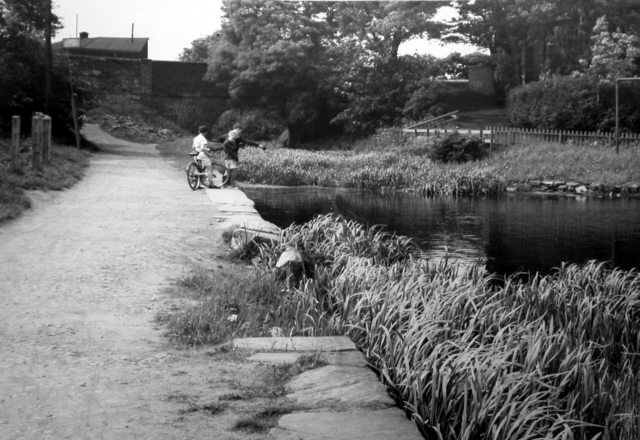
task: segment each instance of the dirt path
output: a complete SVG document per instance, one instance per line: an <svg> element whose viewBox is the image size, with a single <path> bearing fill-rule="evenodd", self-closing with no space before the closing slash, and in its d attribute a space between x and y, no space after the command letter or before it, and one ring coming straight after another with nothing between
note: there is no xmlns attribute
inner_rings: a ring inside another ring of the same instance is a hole
<svg viewBox="0 0 640 440"><path fill-rule="evenodd" d="M212 233L220 215L203 191L193 192L187 187L184 175L159 157L152 145L133 144L113 139L90 125L85 133L104 150L94 156L85 178L75 187L61 193L35 194L35 207L19 219L0 227L0 439L155 439L258 438L228 430L238 414L222 414L215 417L195 409L230 389L235 376L255 367L242 362L218 361L203 350L180 351L169 348L154 320L157 311L172 305L172 300L161 292L171 279L184 273L189 262L210 261L220 250L219 236ZM193 248L202 249L199 255L193 255Z"/></svg>

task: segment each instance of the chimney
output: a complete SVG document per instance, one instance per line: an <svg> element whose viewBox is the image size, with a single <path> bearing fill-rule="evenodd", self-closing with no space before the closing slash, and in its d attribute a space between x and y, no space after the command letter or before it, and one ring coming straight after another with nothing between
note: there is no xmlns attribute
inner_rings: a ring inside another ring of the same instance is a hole
<svg viewBox="0 0 640 440"><path fill-rule="evenodd" d="M80 39L85 39L89 37L89 33L87 32L80 32L79 37L80 35Z"/></svg>

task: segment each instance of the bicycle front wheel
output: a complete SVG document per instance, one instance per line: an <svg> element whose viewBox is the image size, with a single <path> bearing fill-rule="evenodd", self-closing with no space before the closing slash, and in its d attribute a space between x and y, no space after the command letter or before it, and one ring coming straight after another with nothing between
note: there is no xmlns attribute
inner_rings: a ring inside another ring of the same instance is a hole
<svg viewBox="0 0 640 440"><path fill-rule="evenodd" d="M200 177L196 163L190 163L186 170L187 179L189 186L192 190L197 190L199 186L200 182Z"/></svg>
<svg viewBox="0 0 640 440"><path fill-rule="evenodd" d="M229 182L229 173L226 167L218 163L212 163L212 173L213 179L212 183L215 188L220 188Z"/></svg>

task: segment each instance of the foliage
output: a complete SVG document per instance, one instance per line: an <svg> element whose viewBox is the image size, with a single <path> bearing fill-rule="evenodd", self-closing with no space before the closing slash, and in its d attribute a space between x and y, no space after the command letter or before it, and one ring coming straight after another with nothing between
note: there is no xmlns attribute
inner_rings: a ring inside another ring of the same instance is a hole
<svg viewBox="0 0 640 440"><path fill-rule="evenodd" d="M32 169L28 162L31 153L30 142L23 142L22 154L24 163L28 164L22 173L14 173L9 170L10 158L10 143L0 139L0 223L19 216L25 210L31 206L30 200L26 194L25 190L59 190L70 187L80 180L88 163L88 156L86 152L80 151L75 148L53 145L51 163L43 166L42 170L38 171Z"/></svg>
<svg viewBox="0 0 640 440"><path fill-rule="evenodd" d="M35 111L44 112L45 92L44 87L45 55L44 32L46 21L46 0L0 0L0 132L9 133L12 115L21 115L23 133L29 133L31 116ZM52 83L52 95L50 101L49 114L52 118L54 135L68 137L72 127L68 72L66 65L59 62L61 60L53 60ZM60 26L57 16L51 15L53 32ZM89 91L79 89L75 90L82 97L90 98Z"/></svg>
<svg viewBox="0 0 640 440"><path fill-rule="evenodd" d="M399 44L411 37L439 32L440 26L429 21L438 6L431 2L303 2L226 0L223 4L224 20L219 41L207 46L210 53L208 78L227 89L231 106L238 111L259 107L276 113L290 133L292 146L327 133L331 129L330 122L354 132L371 132L380 125L393 124L401 117L405 102L416 87L412 85L416 73L414 69L408 78L404 78L406 65L397 66ZM201 41L191 49L200 49Z"/></svg>
<svg viewBox="0 0 640 440"><path fill-rule="evenodd" d="M476 45L489 49L495 66L499 84L507 90L517 85L553 75L566 75L581 68L581 60L590 59L590 36L597 19L606 13L613 27L625 28L636 33L640 28L640 7L635 0L568 0L564 1L538 0L529 1L517 0L477 0L473 2L461 2L460 17L454 30Z"/></svg>
<svg viewBox="0 0 640 440"><path fill-rule="evenodd" d="M594 36L592 36L592 55L591 62L587 71L590 74L598 78L613 81L617 78L624 77L630 77L640 73L640 38L636 35L619 32L609 32L609 23L605 15L598 19L594 28Z"/></svg>
<svg viewBox="0 0 640 440"><path fill-rule="evenodd" d="M214 131L217 133L226 133L232 128L234 124L239 123L243 128L243 134L250 139L266 139L279 135L282 125L282 121L277 113L258 108L243 110L231 109L226 111L221 114L214 125Z"/></svg>
<svg viewBox="0 0 640 440"><path fill-rule="evenodd" d="M556 77L528 84L515 89L510 92L507 99L507 113L511 124L521 127L588 131L601 130L612 130L615 126L615 95L614 84L604 83L593 77L587 75L579 77ZM622 85L623 94L620 103L620 119L621 127L634 131L640 131L640 109L637 104L640 90L635 84Z"/></svg>
<svg viewBox="0 0 640 440"><path fill-rule="evenodd" d="M635 438L640 434L634 419L638 395L640 291L640 275L635 271L607 270L603 264L569 265L548 276L534 276L525 283L509 277L502 285L493 285L478 267L464 267L444 261L436 262L413 257L409 244L400 237L382 235L335 216L320 216L305 225L291 227L284 231L283 242L265 247L258 265L266 270L273 266L282 248L293 247L303 250L316 261L315 276L291 290L299 305L282 316L281 326L293 334L349 334L422 429L425 438L458 439L490 438L494 439Z"/></svg>
<svg viewBox="0 0 640 440"><path fill-rule="evenodd" d="M472 136L467 136L457 133L452 133L436 140L428 156L434 161L447 163L451 162L455 162L459 163L478 160L486 157L489 153L488 148L480 137Z"/></svg>

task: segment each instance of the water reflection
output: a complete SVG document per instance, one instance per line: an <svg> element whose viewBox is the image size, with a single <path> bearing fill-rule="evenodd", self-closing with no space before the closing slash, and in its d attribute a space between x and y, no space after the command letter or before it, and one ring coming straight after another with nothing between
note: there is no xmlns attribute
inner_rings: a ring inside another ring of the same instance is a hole
<svg viewBox="0 0 640 440"><path fill-rule="evenodd" d="M263 217L281 227L308 221L316 215L334 212L370 225L380 224L390 231L413 237L428 257L440 257L446 254L467 261L483 261L490 272L501 274L510 274L522 271L546 273L563 262L583 262L593 259L611 261L613 265L627 269L640 266L640 199L617 199L577 198L531 194L511 194L498 198L429 199L414 195L382 194L349 189L333 189L310 187L281 188L277 187L249 187L243 189L252 200Z"/></svg>

